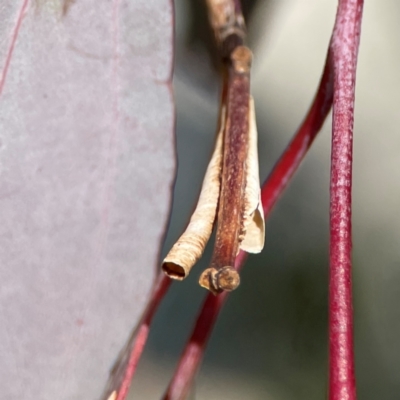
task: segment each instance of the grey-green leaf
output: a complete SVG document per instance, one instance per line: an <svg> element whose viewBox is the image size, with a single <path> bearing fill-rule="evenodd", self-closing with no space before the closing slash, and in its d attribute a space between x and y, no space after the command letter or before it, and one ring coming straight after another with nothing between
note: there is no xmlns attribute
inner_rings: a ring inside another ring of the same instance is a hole
<svg viewBox="0 0 400 400"><path fill-rule="evenodd" d="M0 397L9 400L95 400L100 397L112 365L144 310L156 273L160 244L167 221L175 167L174 144L174 109L171 88L173 21L170 0L18 0L2 0L0 8L0 351Z"/></svg>

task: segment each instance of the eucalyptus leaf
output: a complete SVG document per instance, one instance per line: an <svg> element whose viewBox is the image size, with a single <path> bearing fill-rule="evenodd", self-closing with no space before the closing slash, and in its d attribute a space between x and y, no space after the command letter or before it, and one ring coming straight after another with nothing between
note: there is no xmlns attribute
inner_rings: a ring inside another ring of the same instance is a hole
<svg viewBox="0 0 400 400"><path fill-rule="evenodd" d="M2 0L0 7L0 366L1 398L12 400L23 399L94 400L100 397L115 359L142 315L156 276L160 244L168 217L175 166L173 129L175 114L171 90L173 20L171 3L167 0L124 0L111 2L106 0L35 0Z"/></svg>

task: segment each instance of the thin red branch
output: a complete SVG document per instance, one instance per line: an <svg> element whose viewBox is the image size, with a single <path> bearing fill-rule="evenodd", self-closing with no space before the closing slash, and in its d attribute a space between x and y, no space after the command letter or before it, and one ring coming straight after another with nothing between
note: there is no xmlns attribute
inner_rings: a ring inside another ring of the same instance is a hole
<svg viewBox="0 0 400 400"><path fill-rule="evenodd" d="M274 168L262 187L262 200L265 218L267 218L277 200L282 193L304 157L322 126L332 106L333 92L333 83L331 71L331 56L329 51L326 63L317 93L312 105L305 119L297 132L276 164ZM198 317L190 338L182 354L178 365L163 400L181 400L185 399L194 377L203 357L207 342L218 315L229 293L225 292L216 297L212 294L208 294ZM244 264L248 254L241 250L235 261L235 267L238 271Z"/></svg>
<svg viewBox="0 0 400 400"><path fill-rule="evenodd" d="M138 329L135 335L135 338L131 350L129 359L124 376L123 380L118 392L117 400L124 400L128 394L129 388L137 367L140 358L146 344L152 320L157 309L168 290L171 284L171 279L169 278L162 272L159 277L150 302L148 307L143 317L143 320Z"/></svg>
<svg viewBox="0 0 400 400"><path fill-rule="evenodd" d="M198 316L195 326L182 354L176 370L168 388L162 400L183 400L187 398L193 379L202 359L208 339L221 309L229 293L225 291L216 296L212 293L208 293ZM236 258L235 263L235 269L239 270L244 264L247 257L247 253L241 251Z"/></svg>
<svg viewBox="0 0 400 400"><path fill-rule="evenodd" d="M331 166L330 199L330 264L329 299L329 400L356 400L356 393L354 358L352 294L351 263L351 250L352 244L351 223L352 154L355 83L357 58L360 36L363 0L340 0L331 45L334 69L333 123Z"/></svg>
<svg viewBox="0 0 400 400"><path fill-rule="evenodd" d="M171 284L171 279L161 272L155 284L151 298L147 308L143 316L140 324L133 334L125 348L120 355L118 360L112 371L106 390L102 399L106 400L110 399L115 400L125 400L126 398L139 361L147 341L151 322L162 300L166 294Z"/></svg>
<svg viewBox="0 0 400 400"><path fill-rule="evenodd" d="M293 139L288 146L264 184L262 191L262 201L266 218L301 162L323 124L332 105L333 93L332 64L335 65L334 75L335 91L342 87L341 93L335 93L334 134L333 143L337 152L332 155L332 174L334 183L331 188L332 192L338 194L331 206L331 215L335 215L336 228L342 228L342 224L346 221L348 233L350 226L350 209L342 206L351 200L351 186L346 184L346 179L351 177L351 161L343 164L342 160L351 160L351 143L346 146L337 146L344 138L351 139L353 116L355 64L359 38L362 4L362 0L342 1L324 71L317 94L306 118ZM343 257L351 250L351 237L345 238L342 230L335 229L334 233L336 239L330 241L335 243L334 254L336 258L335 265L338 269L331 268L331 296L330 305L331 309L330 324L330 400L355 399L354 367L353 358L351 302L351 281L348 267L350 258ZM229 293L225 292L217 296L208 294L204 303L189 341L186 346L164 399L173 400L184 399L187 394L203 356L208 339L218 315ZM158 306L169 286L169 278L163 277L159 286L162 290L156 291L131 348L130 358L124 380L126 390L120 392L117 399L124 400L130 383L146 341L151 321ZM353 24L353 33L346 53L340 43L349 32L349 25ZM243 265L247 255L241 251L235 261L235 268L240 269ZM345 16L354 5L357 5L353 20L346 20ZM337 271L339 279L334 279L336 285L332 285L333 271ZM342 58L346 54L348 64L339 62ZM337 304L332 295L341 295ZM335 136L335 132L348 132L344 135L339 133ZM347 289L341 294L340 287ZM343 376L352 378L342 380ZM345 242L348 246L340 247ZM343 154L350 155L347 159ZM343 102L348 102L345 108ZM354 396L350 397L353 389ZM343 82L347 85L344 89Z"/></svg>
<svg viewBox="0 0 400 400"><path fill-rule="evenodd" d="M211 331L210 327L214 325L220 310L224 302L228 292L224 291L219 295L215 296L212 292L207 295L200 314L197 319L195 327L181 357L178 367L167 391L162 400L182 400L186 399L189 393L196 370L201 361L204 350L204 345L208 340Z"/></svg>
<svg viewBox="0 0 400 400"><path fill-rule="evenodd" d="M262 187L262 201L265 217L268 216L279 197L283 192L293 175L297 170L300 164L321 128L332 106L333 94L333 82L331 62L331 53L328 51L324 69L316 95L307 115L305 119L297 132L274 167L272 171L265 181Z"/></svg>

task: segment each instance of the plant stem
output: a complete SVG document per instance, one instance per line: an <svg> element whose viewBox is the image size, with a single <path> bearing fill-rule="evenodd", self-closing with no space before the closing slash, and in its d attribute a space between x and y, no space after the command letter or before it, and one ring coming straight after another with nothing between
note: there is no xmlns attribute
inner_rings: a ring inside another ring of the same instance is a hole
<svg viewBox="0 0 400 400"><path fill-rule="evenodd" d="M308 150L311 146L316 136L322 127L325 120L332 106L333 96L333 78L331 60L331 52L328 51L324 69L316 95L306 117L291 141L275 165L272 171L263 184L261 195L265 218L268 216L276 202L297 170Z"/></svg>
<svg viewBox="0 0 400 400"><path fill-rule="evenodd" d="M133 333L126 346L122 351L116 363L113 368L107 387L102 398L107 400L115 393L115 400L125 400L128 394L129 388L137 368L138 363L143 352L148 336L152 320L161 302L168 290L172 282L170 278L166 276L163 272L160 272L153 290L152 296L146 310L138 327Z"/></svg>
<svg viewBox="0 0 400 400"><path fill-rule="evenodd" d="M246 167L248 157L250 94L250 68L252 55L250 50L244 46L237 46L230 56L227 69L226 92L226 115L224 133L223 160L220 195L218 205L218 213L215 243L210 268L205 271L200 279L201 285L216 294L225 290L232 291L239 285L240 279L233 267L239 247L240 236L243 231L244 213L245 209Z"/></svg>
<svg viewBox="0 0 400 400"><path fill-rule="evenodd" d="M243 45L246 34L244 21L239 0L206 0L210 24L213 30L218 49L224 77L223 86L223 101L226 108L226 114L224 132L223 158L215 244L210 267L203 272L199 280L200 285L215 294L236 289L240 282L240 277L233 267L244 229L244 224L246 177L246 166L248 159L250 95L250 72L252 57L251 51Z"/></svg>
<svg viewBox="0 0 400 400"><path fill-rule="evenodd" d="M317 134L320 130L332 106L333 83L331 69L331 55L328 51L327 60L316 96L304 121L271 172L262 187L262 203L266 220L277 200L282 193L310 147ZM229 293L223 292L216 297L212 294L208 294L200 312L190 338L186 345L172 379L163 400L183 400L187 394L194 376L201 362L210 335L219 313ZM235 270L240 270L244 264L248 254L241 250L235 260Z"/></svg>
<svg viewBox="0 0 400 400"><path fill-rule="evenodd" d="M356 393L354 359L352 299L351 256L352 239L351 226L352 153L355 85L357 57L360 35L363 0L340 0L331 45L334 69L333 126L332 141L330 196L330 267L329 290L329 400L356 400Z"/></svg>
<svg viewBox="0 0 400 400"><path fill-rule="evenodd" d="M194 328L182 354L177 368L166 392L162 400L185 400L188 395L196 372L202 360L207 342L220 311L229 293L225 291L217 296L211 293L208 293L196 321ZM247 253L241 251L236 258L235 265L235 269L239 270L247 257Z"/></svg>
<svg viewBox="0 0 400 400"><path fill-rule="evenodd" d="M331 209L331 264L330 287L330 371L329 400L355 400L355 388L353 355L351 289L351 265L350 261L351 241L351 159L355 72L363 1L359 0L340 1L337 19L322 78L315 98L306 118L265 182L262 189L262 202L266 219L298 167L321 128L332 105L333 89L333 79L335 87L334 103L332 152ZM189 341L186 346L172 380L163 400L182 400L186 396L203 356L208 339L220 311L229 293L224 292L217 296L208 293ZM123 380L126 390L118 392L117 400L124 400L139 359L147 339L150 324L155 313L170 284L170 279L162 274L135 338L129 347L130 351L129 362L125 364L125 372ZM235 267L238 271L244 264L247 254L241 251L235 259Z"/></svg>

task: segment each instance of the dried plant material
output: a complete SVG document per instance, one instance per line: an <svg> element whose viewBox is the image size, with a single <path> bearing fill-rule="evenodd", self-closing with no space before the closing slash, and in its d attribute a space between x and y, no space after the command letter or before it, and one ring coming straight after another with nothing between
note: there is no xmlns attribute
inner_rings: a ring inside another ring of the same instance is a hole
<svg viewBox="0 0 400 400"><path fill-rule="evenodd" d="M220 283L218 271L224 269L224 271L233 271L234 262L239 249L239 242L243 239L245 207L246 165L249 152L249 136L250 78L251 52L246 46L239 46L231 53L226 84L226 118L224 134L223 162L221 180L221 187L219 200L215 246L209 270L205 271L201 277L200 284L216 294L226 290L225 285ZM240 279L234 279L235 285L231 288L228 284L228 290L232 290L239 285Z"/></svg>
<svg viewBox="0 0 400 400"><path fill-rule="evenodd" d="M216 214L220 189L220 180L222 160L223 132L225 124L225 107L221 107L220 128L218 133L214 150L204 178L198 202L187 227L185 231L174 245L163 261L162 267L165 273L171 278L181 280L187 276L194 265L201 257L212 232Z"/></svg>
<svg viewBox="0 0 400 400"><path fill-rule="evenodd" d="M244 46L239 46L231 53L231 60L234 71L238 74L249 75L252 61L252 52L248 47Z"/></svg>
<svg viewBox="0 0 400 400"><path fill-rule="evenodd" d="M207 0L207 6L209 13L209 20L217 42L221 45L228 36L234 35L243 38L245 34L245 27L244 18L235 5L234 0Z"/></svg>
<svg viewBox="0 0 400 400"><path fill-rule="evenodd" d="M250 72L252 60L252 53L249 48L243 45L245 34L245 26L242 14L237 2L233 0L207 0L210 22L213 29L220 52L224 70L224 83L222 115L218 141L204 181L198 204L186 230L164 260L162 267L165 273L172 278L182 280L201 256L212 231L215 219L217 220L216 237L210 268L204 271L199 280L200 285L215 294L236 289L240 283L240 278L234 267L235 259L240 249L256 253L262 250L264 242L264 221L260 195L260 186L258 174L257 135L253 100L250 95Z"/></svg>
<svg viewBox="0 0 400 400"><path fill-rule="evenodd" d="M254 101L251 96L249 110L250 115L249 122L249 150L246 165L245 209L244 216L243 240L240 243L240 249L250 253L257 253L261 252L264 246L265 236L265 229L264 214L261 201L261 195L259 175L258 155L257 146L257 128L256 123Z"/></svg>
<svg viewBox="0 0 400 400"><path fill-rule="evenodd" d="M246 163L246 178L244 194L244 209L241 233L239 237L239 245L238 249L253 253L260 253L264 246L265 230L264 215L261 200L261 195L259 175L257 144L257 132L255 114L254 100L250 96L249 103L249 130L248 151ZM218 294L222 291L231 291L237 288L240 283L240 277L237 271L231 266L224 266L218 269L214 266L205 270L201 275L199 281L200 285L214 294Z"/></svg>
<svg viewBox="0 0 400 400"><path fill-rule="evenodd" d="M116 400L117 398L117 391L113 391L110 395L107 400Z"/></svg>
<svg viewBox="0 0 400 400"><path fill-rule="evenodd" d="M240 277L238 272L231 266L227 266L220 269L211 268L207 268L200 276L199 281L200 286L208 290L216 295L222 291L231 291L236 289L240 284Z"/></svg>

